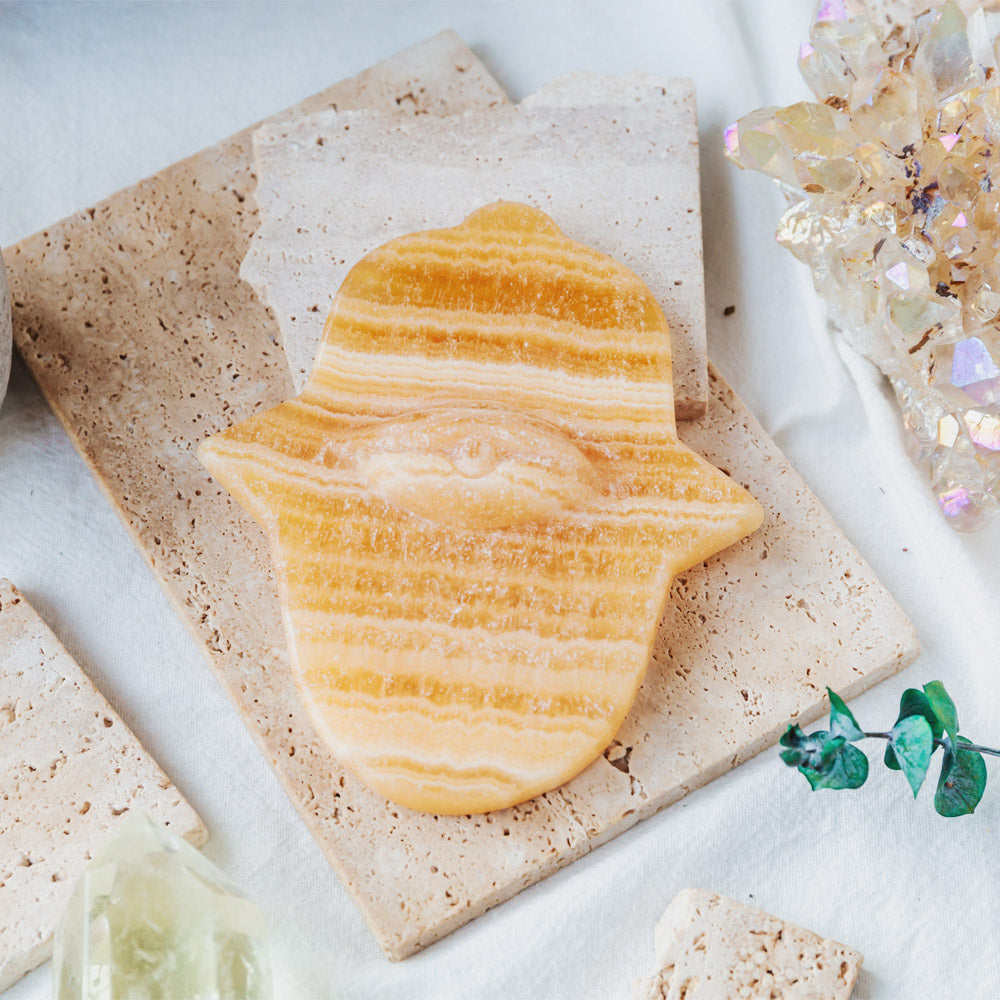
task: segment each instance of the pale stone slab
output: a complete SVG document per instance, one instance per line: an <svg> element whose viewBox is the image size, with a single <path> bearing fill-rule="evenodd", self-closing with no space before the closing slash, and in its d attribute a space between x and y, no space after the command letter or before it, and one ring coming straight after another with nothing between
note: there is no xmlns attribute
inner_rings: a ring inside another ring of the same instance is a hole
<svg viewBox="0 0 1000 1000"><path fill-rule="evenodd" d="M208 838L202 822L48 628L9 581L0 579L0 878L0 993L50 956L54 934L74 886L90 857L130 811L146 812L198 847Z"/></svg>
<svg viewBox="0 0 1000 1000"><path fill-rule="evenodd" d="M405 118L370 112L327 112L264 124L254 136L258 179L255 196L262 219L241 272L276 313L297 391L302 389L316 353L331 302L348 271L364 255L392 239L410 232L456 226L472 211L498 199L529 203L551 215L566 235L624 262L646 282L663 308L671 329L676 415L681 421L703 415L707 399L707 366L696 106L693 82L634 74L623 78L578 74L555 80L517 106L445 118Z"/></svg>
<svg viewBox="0 0 1000 1000"><path fill-rule="evenodd" d="M688 889L678 894L665 911L655 930L656 971L634 988L633 1000L765 1000L849 1000L864 958L858 951L764 912L706 890Z"/></svg>
<svg viewBox="0 0 1000 1000"><path fill-rule="evenodd" d="M295 694L265 537L197 463L194 447L207 435L291 394L291 384L275 325L238 272L253 226L250 135L243 133L85 212L24 241L9 252L17 345L68 432L92 468L300 812L387 953L399 959L431 943L776 740L786 721L810 722L824 711L823 686L829 684L850 697L903 666L917 651L908 620L744 407L715 375L707 419L681 425L683 440L729 470L762 501L768 514L756 535L677 580L661 631L657 653L630 718L608 753L567 786L517 808L486 816L441 818L409 812L379 798L342 770L319 742ZM480 86L469 55L449 86L452 105L496 102L496 88ZM396 70L416 57L412 50L391 61ZM341 107L343 88L328 91Z"/></svg>

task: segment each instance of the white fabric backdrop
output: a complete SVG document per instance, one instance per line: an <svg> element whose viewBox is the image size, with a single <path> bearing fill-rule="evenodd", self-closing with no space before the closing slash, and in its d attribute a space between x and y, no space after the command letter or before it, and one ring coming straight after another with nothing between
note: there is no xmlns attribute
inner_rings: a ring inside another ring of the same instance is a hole
<svg viewBox="0 0 1000 1000"><path fill-rule="evenodd" d="M559 73L582 69L614 73L638 70L693 77L699 90L709 336L712 356L910 614L925 649L917 664L853 704L864 725L891 725L901 689L941 677L956 697L964 731L983 742L999 742L1000 524L974 537L952 534L902 451L894 408L875 370L829 340L808 275L771 238L782 198L764 178L739 172L720 156L722 126L752 108L806 97L794 61L812 9L810 0L691 3L444 3L188 5L0 4L0 245L8 244L446 26L459 30L516 100ZM19 362L0 416L0 572L17 583L205 819L212 835L207 854L264 906L272 927L279 997L622 998L651 960L653 927L666 902L683 886L704 886L762 907L862 949L867 965L855 997L914 1000L1000 997L996 831L1000 820L1000 773L975 817L944 821L933 813L928 788L914 804L900 776L877 766L861 792L814 794L769 751L399 966L386 962L101 493ZM4 1000L49 996L47 965L10 989Z"/></svg>

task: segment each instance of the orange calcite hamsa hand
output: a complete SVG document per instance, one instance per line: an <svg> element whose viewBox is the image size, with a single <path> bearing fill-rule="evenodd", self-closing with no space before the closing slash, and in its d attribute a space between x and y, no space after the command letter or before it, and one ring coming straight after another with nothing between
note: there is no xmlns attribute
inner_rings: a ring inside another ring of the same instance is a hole
<svg viewBox="0 0 1000 1000"><path fill-rule="evenodd" d="M406 807L438 813L474 813L510 806L565 782L602 753L623 720L642 680L671 578L757 528L762 509L742 488L677 441L673 415L669 332L663 314L645 284L625 266L562 235L548 215L524 205L497 202L452 228L403 236L370 253L349 272L326 323L324 340L304 393L203 442L200 460L269 534L296 679L312 721L339 760L374 789Z"/></svg>

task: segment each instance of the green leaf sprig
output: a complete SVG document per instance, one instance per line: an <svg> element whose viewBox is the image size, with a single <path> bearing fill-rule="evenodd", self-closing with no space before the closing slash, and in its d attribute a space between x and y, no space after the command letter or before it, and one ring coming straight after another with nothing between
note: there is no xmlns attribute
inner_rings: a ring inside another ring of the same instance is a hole
<svg viewBox="0 0 1000 1000"><path fill-rule="evenodd" d="M902 771L915 797L924 783L933 755L939 748L943 750L942 766L934 799L935 810L942 816L951 817L973 813L984 792L987 776L984 754L1000 757L1000 750L977 745L960 735L957 714L953 701L940 681L932 681L919 690L912 688L902 694L897 722L889 732L864 732L845 703L833 690L827 689L831 705L830 729L807 734L797 725L789 725L781 739L781 758L788 766L797 768L807 779L812 790L858 788L866 781L869 769L868 758L853 743L865 738L886 740L884 762L890 769Z"/></svg>

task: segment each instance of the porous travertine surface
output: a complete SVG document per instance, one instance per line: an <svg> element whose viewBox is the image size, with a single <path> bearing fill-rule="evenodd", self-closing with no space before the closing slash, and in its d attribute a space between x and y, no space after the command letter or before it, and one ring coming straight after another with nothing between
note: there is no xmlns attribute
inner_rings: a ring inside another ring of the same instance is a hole
<svg viewBox="0 0 1000 1000"><path fill-rule="evenodd" d="M241 272L275 311L297 390L302 390L317 350L331 302L351 267L372 250L406 233L457 225L471 212L498 199L530 204L552 217L565 235L611 256L637 273L656 296L670 324L676 416L682 421L703 415L707 399L707 367L696 107L693 82L635 74L622 78L576 73L550 83L516 106L449 117L404 117L375 112L328 112L265 123L254 136L258 183L255 193L262 221Z"/></svg>
<svg viewBox="0 0 1000 1000"><path fill-rule="evenodd" d="M7 580L0 579L0 992L50 956L53 937L75 883L94 852L131 811L141 811L160 821L198 847L208 838L200 819L17 589Z"/></svg>
<svg viewBox="0 0 1000 1000"><path fill-rule="evenodd" d="M824 712L824 684L852 697L902 667L917 651L911 624L748 411L710 368L710 405L706 419L681 425L679 434L695 450L728 471L765 506L765 524L749 539L676 580L659 632L656 653L631 714L607 754L563 788L518 807L477 817L444 817L416 814L392 805L352 778L324 751L301 707L288 665L277 592L264 535L196 461L195 449L202 438L292 394L276 324L238 273L256 217L249 197L253 187L249 132L186 161L26 240L5 254L11 271L16 344L69 434L95 473L287 791L389 956L404 958L776 741L787 721L810 722ZM468 50L436 41L433 57L420 46L323 99L342 105L382 71L405 82L430 67L448 89L450 108L497 102L497 89Z"/></svg>
<svg viewBox="0 0 1000 1000"><path fill-rule="evenodd" d="M759 910L703 889L687 889L678 894L665 911L655 930L656 971L633 989L632 1000L846 1000L850 997L864 958L859 952Z"/></svg>

